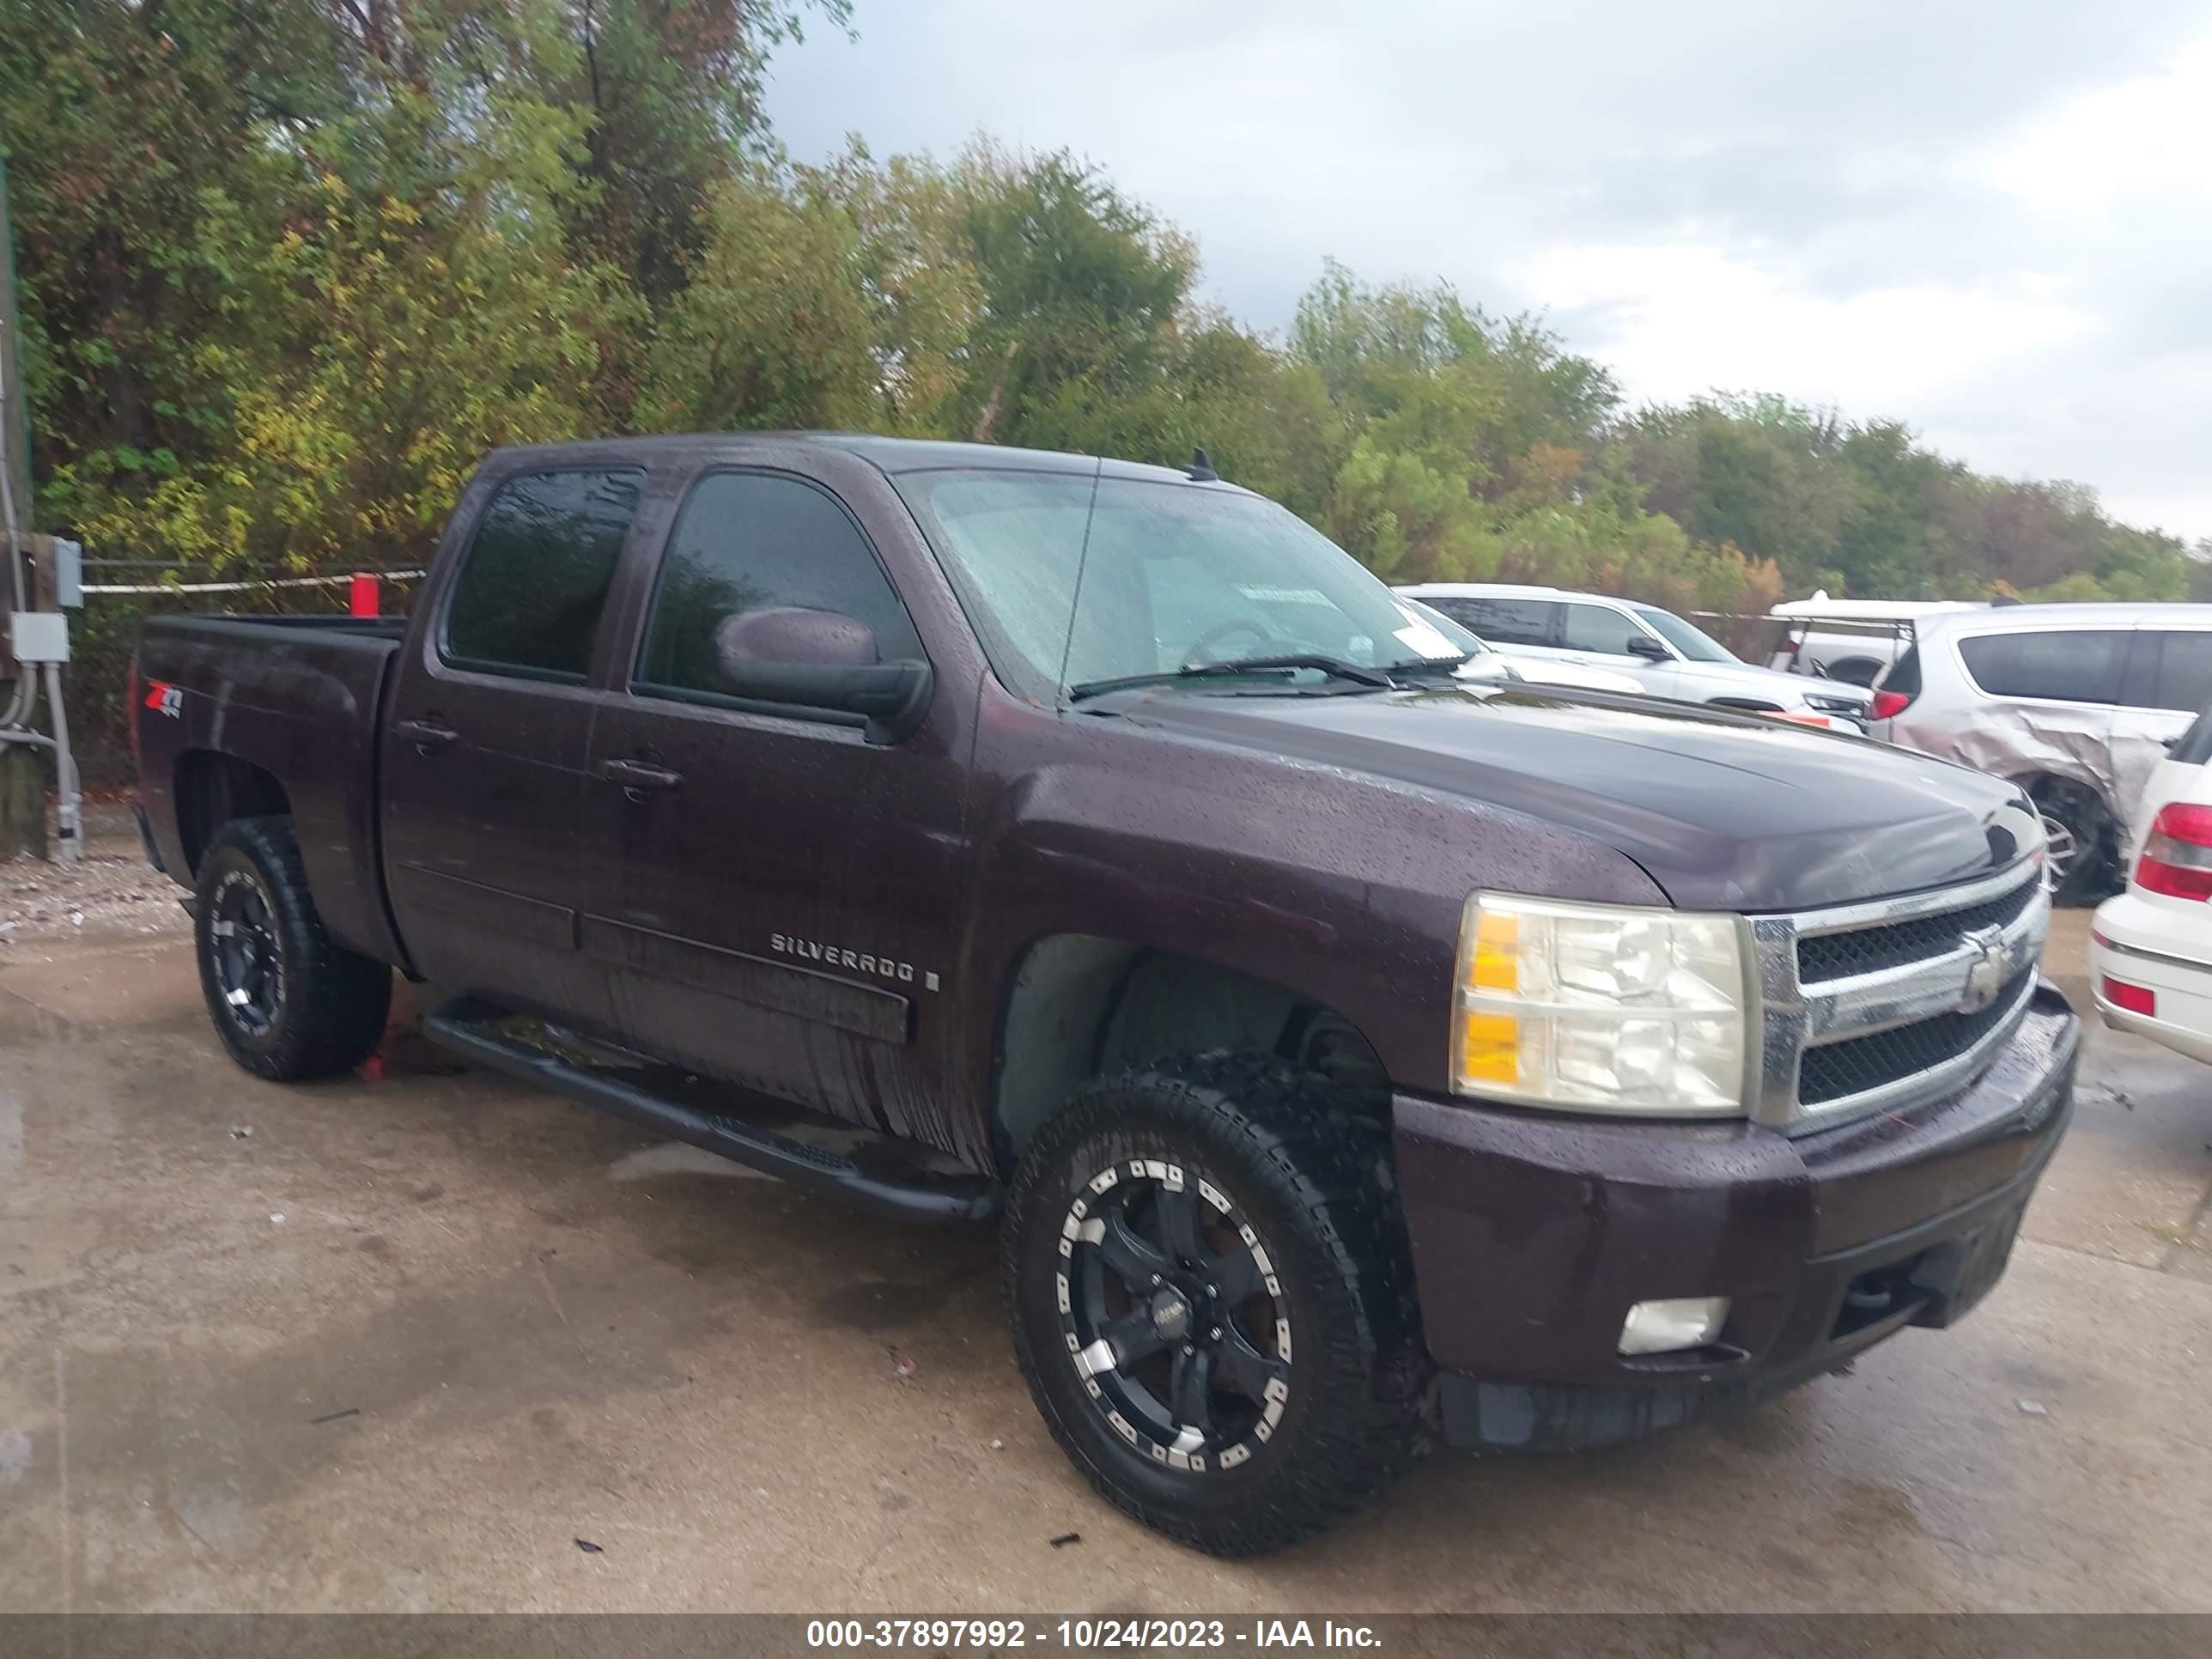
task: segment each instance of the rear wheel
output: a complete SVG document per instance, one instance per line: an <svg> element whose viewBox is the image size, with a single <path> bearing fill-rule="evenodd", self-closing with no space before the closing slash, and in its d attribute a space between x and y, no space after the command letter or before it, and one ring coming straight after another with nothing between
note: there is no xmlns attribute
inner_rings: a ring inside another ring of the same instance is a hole
<svg viewBox="0 0 2212 1659"><path fill-rule="evenodd" d="M194 938L204 993L214 1026L234 1059L248 1071L276 1081L300 1081L337 1075L359 1066L380 1043L389 1010L391 969L332 942L313 906L290 821L279 816L234 820L216 833L200 864Z"/></svg>
<svg viewBox="0 0 2212 1659"><path fill-rule="evenodd" d="M1040 1130L1018 1171L1004 1226L1004 1271L1018 1356L1037 1404L1064 1452L1106 1497L1145 1524L1212 1553L1248 1556L1317 1532L1385 1488L1410 1464L1420 1444L1428 1362L1420 1340L1405 1235L1387 1161L1387 1135L1340 1086L1265 1056L1220 1054L1164 1063L1092 1085Z"/></svg>

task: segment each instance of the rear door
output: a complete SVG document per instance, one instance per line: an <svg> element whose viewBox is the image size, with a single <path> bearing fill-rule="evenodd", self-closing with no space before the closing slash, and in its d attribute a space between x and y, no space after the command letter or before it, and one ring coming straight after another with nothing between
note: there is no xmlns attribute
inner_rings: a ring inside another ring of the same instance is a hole
<svg viewBox="0 0 2212 1659"><path fill-rule="evenodd" d="M473 520L465 501L455 526L467 538L441 589L425 596L429 624L416 630L399 672L382 747L382 824L387 884L400 930L416 969L442 987L555 1017L605 1027L610 1016L605 979L579 951L580 815L595 694L588 688L612 574L637 515L646 477L639 468L612 465L532 471L498 480Z"/></svg>
<svg viewBox="0 0 2212 1659"><path fill-rule="evenodd" d="M1559 605L1545 600L1513 595L1421 595L1426 603L1510 656L1562 657L1559 635Z"/></svg>
<svg viewBox="0 0 2212 1659"><path fill-rule="evenodd" d="M2138 629L2133 636L2120 702L2114 714L2111 745L2118 798L2114 805L2130 835L2129 850L2139 846L2145 789L2169 753L2167 745L2179 740L2201 710L2212 706L2212 628L2186 629L2148 625Z"/></svg>
<svg viewBox="0 0 2212 1659"><path fill-rule="evenodd" d="M586 951L609 969L620 1031L636 1048L794 1102L942 1144L949 1133L930 1099L950 1050L944 989L957 945L964 861L953 694L941 685L923 728L897 744L873 744L848 716L791 705L760 706L732 695L717 665L716 631L734 617L768 608L833 611L866 624L882 661L927 659L918 634L854 510L820 483L785 471L718 466L694 481L676 518L623 690L609 700L592 736L588 771L591 890L582 925Z"/></svg>
<svg viewBox="0 0 2212 1659"><path fill-rule="evenodd" d="M2131 630L2118 629L2026 629L2016 632L1970 634L1957 640L1955 647L1968 679L1982 699L1999 708L1942 709L1950 745L1935 752L2020 778L2042 772L2089 786L2115 813L2125 810L2112 793L2111 740Z"/></svg>

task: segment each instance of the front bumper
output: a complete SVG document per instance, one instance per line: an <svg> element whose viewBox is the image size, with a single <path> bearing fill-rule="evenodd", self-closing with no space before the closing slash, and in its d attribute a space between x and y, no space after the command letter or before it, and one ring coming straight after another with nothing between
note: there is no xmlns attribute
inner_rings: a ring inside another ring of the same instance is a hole
<svg viewBox="0 0 2212 1659"><path fill-rule="evenodd" d="M1429 1346L1442 1372L1443 1428L1455 1444L1559 1449L1605 1443L1766 1396L1829 1370L1908 1325L1943 1326L1966 1312L2000 1277L2028 1198L2070 1115L2080 1024L2049 983L2039 984L2021 1031L1977 1080L1912 1113L1883 1114L1795 1139L1747 1122L1638 1124L1400 1095L1395 1103L1395 1147ZM1647 1299L1729 1296L1732 1311L1717 1344L1686 1353L1622 1357L1616 1348L1630 1306Z"/></svg>
<svg viewBox="0 0 2212 1659"><path fill-rule="evenodd" d="M2201 961L2177 949L2171 926L2152 903L2131 891L2110 898L2096 913L2087 957L2095 1005L2106 1025L2143 1036L2198 1060L2212 1063L2212 961ZM2106 977L2155 993L2157 1013L2148 1015L2116 1006L2103 994Z"/></svg>

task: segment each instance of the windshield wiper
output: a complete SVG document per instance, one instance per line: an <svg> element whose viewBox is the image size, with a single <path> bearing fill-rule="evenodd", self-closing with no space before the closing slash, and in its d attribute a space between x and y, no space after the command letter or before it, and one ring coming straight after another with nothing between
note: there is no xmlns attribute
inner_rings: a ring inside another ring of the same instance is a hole
<svg viewBox="0 0 2212 1659"><path fill-rule="evenodd" d="M1187 665L1174 671L1121 677L1084 683L1071 687L1067 696L1072 702L1113 691L1269 671L1311 670L1328 677L1380 689L1391 689L1395 684L1386 671L1365 667L1322 654L1286 654L1276 656Z"/></svg>
<svg viewBox="0 0 2212 1659"><path fill-rule="evenodd" d="M1389 664L1375 672L1399 678L1439 672L1449 673L1455 671L1474 659L1477 653L1470 653L1452 656L1419 658Z"/></svg>

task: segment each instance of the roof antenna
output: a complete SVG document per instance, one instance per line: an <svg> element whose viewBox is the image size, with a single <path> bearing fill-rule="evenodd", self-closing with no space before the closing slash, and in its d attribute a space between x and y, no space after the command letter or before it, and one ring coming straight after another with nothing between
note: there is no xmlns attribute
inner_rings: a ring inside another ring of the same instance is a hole
<svg viewBox="0 0 2212 1659"><path fill-rule="evenodd" d="M1214 468L1205 448L1198 447L1194 448L1192 459L1187 469L1188 478L1199 482L1219 482L1219 476Z"/></svg>

